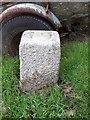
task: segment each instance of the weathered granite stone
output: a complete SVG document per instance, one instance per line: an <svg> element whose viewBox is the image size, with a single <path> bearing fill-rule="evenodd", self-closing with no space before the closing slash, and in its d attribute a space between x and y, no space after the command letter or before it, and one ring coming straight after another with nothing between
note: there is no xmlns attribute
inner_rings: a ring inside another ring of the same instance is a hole
<svg viewBox="0 0 90 120"><path fill-rule="evenodd" d="M28 30L24 32L22 36L19 48L20 64L20 85L23 90L28 91L36 91L40 89L41 89L47 85L49 85L51 83L56 83L58 79L58 74L60 59L60 40L58 32L54 31L36 31Z"/></svg>

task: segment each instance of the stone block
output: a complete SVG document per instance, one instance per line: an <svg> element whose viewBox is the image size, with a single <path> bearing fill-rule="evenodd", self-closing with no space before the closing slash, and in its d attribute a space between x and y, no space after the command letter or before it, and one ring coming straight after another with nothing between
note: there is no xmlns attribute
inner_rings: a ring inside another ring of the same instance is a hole
<svg viewBox="0 0 90 120"><path fill-rule="evenodd" d="M46 31L28 30L24 32L21 38L21 40L19 48L20 66L20 85L23 90L28 91L35 91L39 90L52 83L57 83L58 77L59 66L60 60L60 40L58 32L54 31Z"/></svg>

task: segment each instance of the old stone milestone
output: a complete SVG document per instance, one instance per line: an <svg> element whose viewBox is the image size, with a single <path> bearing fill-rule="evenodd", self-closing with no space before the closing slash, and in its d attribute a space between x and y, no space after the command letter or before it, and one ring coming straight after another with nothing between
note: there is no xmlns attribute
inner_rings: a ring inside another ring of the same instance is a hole
<svg viewBox="0 0 90 120"><path fill-rule="evenodd" d="M52 83L57 83L58 78L58 74L60 59L60 53L61 55L60 48L60 40L58 32L54 31L46 31L28 30L24 32L21 38L21 40L19 48L20 66L20 85L23 90L28 91L36 91L43 88L48 85Z"/></svg>

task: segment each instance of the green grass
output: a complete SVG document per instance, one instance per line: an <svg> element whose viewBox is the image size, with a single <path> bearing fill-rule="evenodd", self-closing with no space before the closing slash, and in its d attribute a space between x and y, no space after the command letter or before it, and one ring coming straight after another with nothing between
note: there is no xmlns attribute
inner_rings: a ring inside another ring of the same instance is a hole
<svg viewBox="0 0 90 120"><path fill-rule="evenodd" d="M87 43L88 39L84 40L86 41L80 42L75 42L67 44L62 45L61 65L60 66L60 73L59 75L62 80L66 83L72 83L73 87L73 92L75 93L75 97L69 98L70 99L65 99L65 94L62 90L61 86L55 85L57 86L51 87L51 88L48 94L40 93L42 94L30 93L25 93L21 91L19 84L19 62L18 58L11 58L7 57L3 58L2 65L2 82L3 82L2 86L3 92L2 94L3 104L2 104L6 109L7 110L2 113L3 114L3 118L33 118L54 118L52 117L58 118L56 117L64 118L68 118L67 111L71 109L74 109L75 111L73 115L70 117L75 118L79 118L83 117L87 118L88 116L88 45Z"/></svg>
<svg viewBox="0 0 90 120"><path fill-rule="evenodd" d="M76 110L75 116L73 117L88 117L88 91L89 93L88 86L88 40L90 40L90 39L86 39L85 41L81 42L76 42L72 44L66 45L63 46L62 51L61 69L61 76L62 80L64 80L66 82L71 82L73 85L73 90L75 93L75 98L74 98L67 102L68 105L72 107Z"/></svg>

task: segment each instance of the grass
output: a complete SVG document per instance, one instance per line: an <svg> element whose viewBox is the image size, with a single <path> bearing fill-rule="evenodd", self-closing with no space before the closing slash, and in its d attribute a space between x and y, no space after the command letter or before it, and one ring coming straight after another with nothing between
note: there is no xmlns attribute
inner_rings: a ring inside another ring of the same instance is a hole
<svg viewBox="0 0 90 120"><path fill-rule="evenodd" d="M59 76L65 83L72 83L73 87L73 91L75 95L76 96L66 99L65 98L65 94L62 89L62 87L57 85L53 87L51 85L51 88L48 94L40 93L42 94L30 93L25 93L21 91L19 84L19 61L17 57L13 59L8 57L3 58L2 65L2 83L3 81L2 88L3 92L2 93L2 112L3 110L2 117L3 119L8 118L58 118L84 118L82 117L88 118L88 71L88 46L87 42L89 38L88 37L85 41L81 42L75 42L67 44L63 44L61 48L62 48L62 54L61 59L60 72ZM69 116L66 112L70 110L74 110L74 112L73 114Z"/></svg>
<svg viewBox="0 0 90 120"><path fill-rule="evenodd" d="M66 82L71 82L73 85L73 90L75 93L75 98L74 98L69 101L68 100L68 105L76 109L75 117L88 117L88 91L89 93L88 86L88 40L90 40L90 38L88 39L87 40L80 43L81 42L72 43L74 44L64 45L62 51L61 69L61 76L62 80L64 80Z"/></svg>

